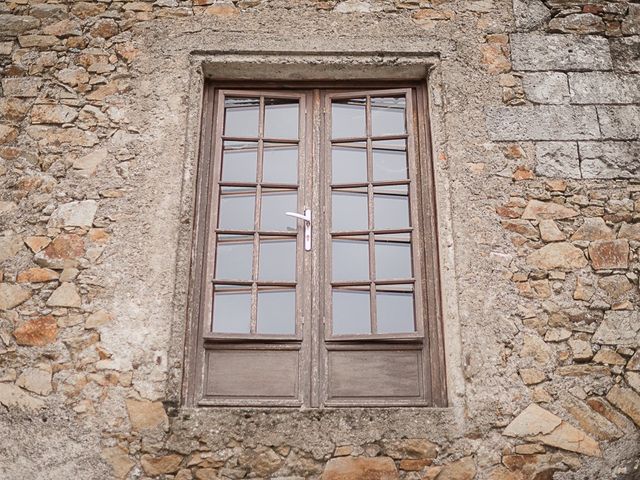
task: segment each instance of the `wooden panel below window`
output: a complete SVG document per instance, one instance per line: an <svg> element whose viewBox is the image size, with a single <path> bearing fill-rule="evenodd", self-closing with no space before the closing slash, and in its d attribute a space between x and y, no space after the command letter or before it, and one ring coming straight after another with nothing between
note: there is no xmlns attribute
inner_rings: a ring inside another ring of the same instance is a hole
<svg viewBox="0 0 640 480"><path fill-rule="evenodd" d="M338 350L328 351L328 377L327 382L328 400L376 398L389 400L398 399L415 399L422 396L422 350L397 350L363 349L361 350Z"/></svg>
<svg viewBox="0 0 640 480"><path fill-rule="evenodd" d="M204 393L205 397L224 398L262 398L297 399L299 392L299 350L265 350L230 348L220 348L207 351Z"/></svg>

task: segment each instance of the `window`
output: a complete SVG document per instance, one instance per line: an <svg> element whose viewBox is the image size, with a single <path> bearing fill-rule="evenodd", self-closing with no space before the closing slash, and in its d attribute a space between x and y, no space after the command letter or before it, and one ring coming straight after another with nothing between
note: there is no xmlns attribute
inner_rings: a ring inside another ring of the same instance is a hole
<svg viewBox="0 0 640 480"><path fill-rule="evenodd" d="M424 84L348 89L339 86L280 89L241 89L209 84L205 88L194 262L195 288L187 396L191 405L280 406L445 406L444 365L438 303L438 283L432 177L427 142L426 101Z"/></svg>

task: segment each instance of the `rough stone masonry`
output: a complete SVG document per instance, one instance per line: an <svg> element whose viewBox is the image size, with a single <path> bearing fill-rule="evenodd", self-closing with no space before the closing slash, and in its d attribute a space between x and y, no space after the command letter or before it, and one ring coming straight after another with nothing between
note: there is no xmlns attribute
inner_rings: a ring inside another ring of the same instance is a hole
<svg viewBox="0 0 640 480"><path fill-rule="evenodd" d="M360 479L455 480L638 479L640 472L640 2L619 0L220 0L4 0L0 10L0 479L19 479ZM438 409L337 409L331 410L187 409L180 402L196 156L194 152L203 73L195 53L259 52L376 52L384 63L384 52L422 53L438 56L430 77L434 157L439 215L449 407Z"/></svg>

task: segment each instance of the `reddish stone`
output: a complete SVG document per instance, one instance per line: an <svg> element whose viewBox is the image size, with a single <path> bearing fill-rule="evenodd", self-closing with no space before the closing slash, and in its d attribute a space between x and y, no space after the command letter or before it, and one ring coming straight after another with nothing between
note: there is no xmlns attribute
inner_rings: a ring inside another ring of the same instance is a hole
<svg viewBox="0 0 640 480"><path fill-rule="evenodd" d="M53 270L46 268L31 268L22 272L17 275L17 283L39 283L46 282L58 279L59 275Z"/></svg>
<svg viewBox="0 0 640 480"><path fill-rule="evenodd" d="M57 259L70 259L80 257L85 254L84 242L81 236L70 234L62 234L57 237L45 248L44 252L47 257Z"/></svg>
<svg viewBox="0 0 640 480"><path fill-rule="evenodd" d="M624 269L628 268L629 244L627 240L619 239L621 240L603 241L590 242L588 251L594 269L598 270L607 269Z"/></svg>
<svg viewBox="0 0 640 480"><path fill-rule="evenodd" d="M388 457L365 458L361 457L339 457L329 460L322 475L322 480L358 480L362 479L373 480L397 480L399 477L396 467L392 459Z"/></svg>
<svg viewBox="0 0 640 480"><path fill-rule="evenodd" d="M502 206L498 206L500 207L496 207L496 213L502 217L506 218L517 219L515 218L520 218L522 210L520 209L510 207Z"/></svg>
<svg viewBox="0 0 640 480"><path fill-rule="evenodd" d="M14 330L14 336L18 345L27 346L42 346L54 342L57 336L58 328L55 319L51 316L44 316L29 321Z"/></svg>

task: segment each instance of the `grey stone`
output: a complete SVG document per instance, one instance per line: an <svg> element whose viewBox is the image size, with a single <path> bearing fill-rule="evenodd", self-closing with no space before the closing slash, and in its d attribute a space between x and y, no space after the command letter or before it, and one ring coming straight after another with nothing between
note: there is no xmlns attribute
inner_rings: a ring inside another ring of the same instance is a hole
<svg viewBox="0 0 640 480"><path fill-rule="evenodd" d="M640 311L607 311L604 315L604 319L592 337L592 342L597 344L628 346L635 349L640 343Z"/></svg>
<svg viewBox="0 0 640 480"><path fill-rule="evenodd" d="M640 76L627 74L619 74L611 72L582 72L578 73L569 73L569 81L571 93L571 103L584 104L617 104L640 103Z"/></svg>
<svg viewBox="0 0 640 480"><path fill-rule="evenodd" d="M528 31L536 29L545 23L551 15L550 11L541 0L513 0L513 9L516 25L516 29L520 31Z"/></svg>
<svg viewBox="0 0 640 480"><path fill-rule="evenodd" d="M533 103L550 104L559 104L568 103L569 97L569 88L566 74L557 72L541 72L539 73L530 73L523 76L523 85L527 99Z"/></svg>
<svg viewBox="0 0 640 480"><path fill-rule="evenodd" d="M580 164L577 145L575 142L540 142L536 144L536 163L535 170L536 174L546 177L565 178L581 178Z"/></svg>
<svg viewBox="0 0 640 480"><path fill-rule="evenodd" d="M532 107L524 106L522 107L489 107L486 112L486 121L489 137L493 140L586 140L599 138L600 134L595 107L579 106L540 106Z"/></svg>
<svg viewBox="0 0 640 480"><path fill-rule="evenodd" d="M606 178L637 178L640 174L640 142L580 142L579 147L582 175L584 179L593 178L603 179Z"/></svg>
<svg viewBox="0 0 640 480"><path fill-rule="evenodd" d="M22 237L15 235L9 235L7 236L0 237L0 262L10 258L17 254L20 250L22 246Z"/></svg>
<svg viewBox="0 0 640 480"><path fill-rule="evenodd" d="M640 139L640 106L598 106L597 108L602 136L608 139L625 140L633 140Z"/></svg>
<svg viewBox="0 0 640 480"><path fill-rule="evenodd" d="M625 35L636 35L640 34L640 4L628 4L628 11L627 15L623 21L621 27L622 33Z"/></svg>
<svg viewBox="0 0 640 480"><path fill-rule="evenodd" d="M590 13L577 13L575 14L571 14L564 17L555 17L550 21L548 26L550 31L557 31L565 33L587 34L594 33L603 33L606 29L605 23L601 17Z"/></svg>
<svg viewBox="0 0 640 480"><path fill-rule="evenodd" d="M5 283L0 283L0 310L9 310L27 301L31 296L31 291L18 285Z"/></svg>
<svg viewBox="0 0 640 480"><path fill-rule="evenodd" d="M8 97L36 97L42 82L39 78L6 78L2 80L2 86L4 95Z"/></svg>
<svg viewBox="0 0 640 480"><path fill-rule="evenodd" d="M593 36L563 35L557 34L552 35L516 33L511 35L511 42L512 62L514 70L531 71L557 70L561 71L610 70L612 65L608 41L604 38Z"/></svg>
<svg viewBox="0 0 640 480"><path fill-rule="evenodd" d="M611 55L615 71L628 72L640 72L640 35L637 36L611 39Z"/></svg>
<svg viewBox="0 0 640 480"><path fill-rule="evenodd" d="M84 200L86 201L72 202L61 205L54 211L48 223L49 227L73 226L84 227L88 227L92 226L93 221L97 208L97 203L93 200Z"/></svg>
<svg viewBox="0 0 640 480"><path fill-rule="evenodd" d="M0 37L10 37L15 36L36 28L40 25L40 21L36 18L30 16L26 16L6 14L2 14L0 17Z"/></svg>

